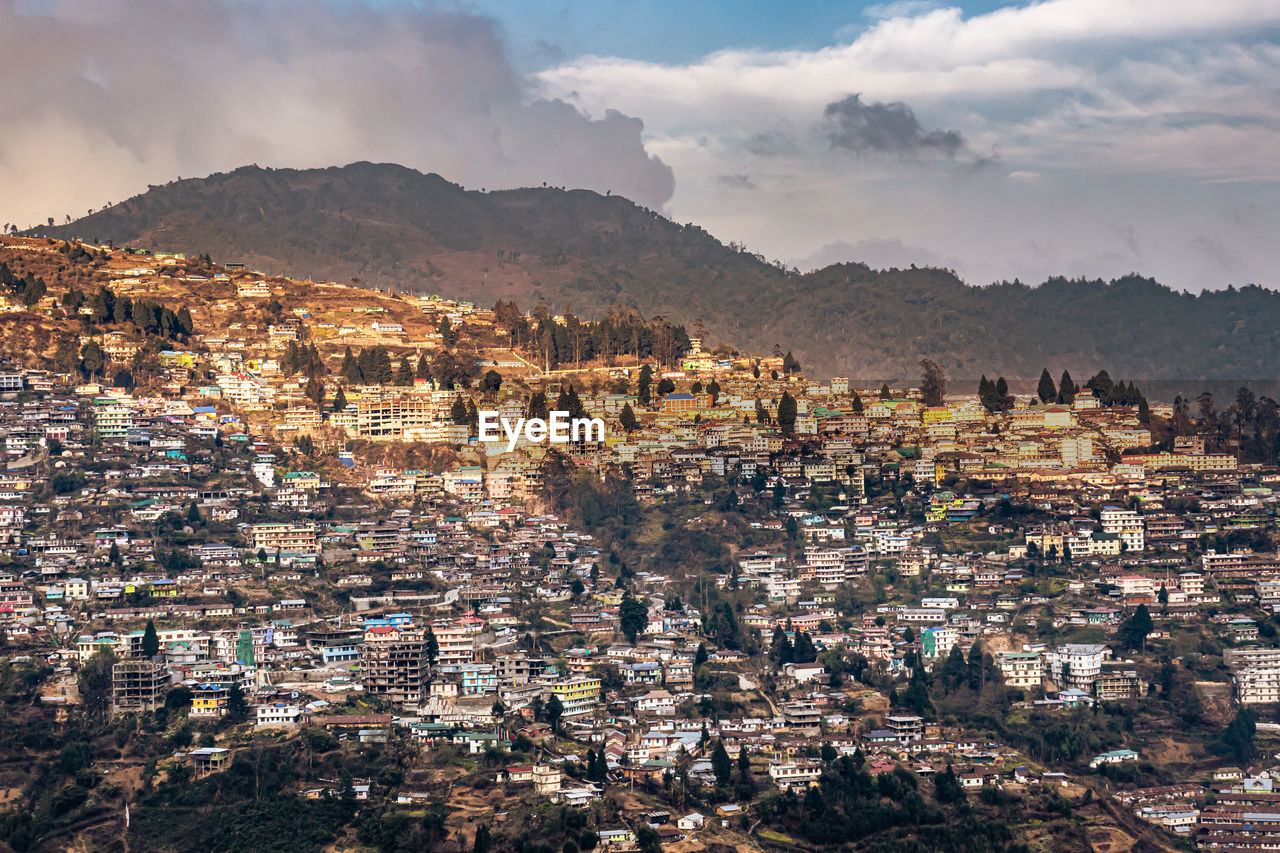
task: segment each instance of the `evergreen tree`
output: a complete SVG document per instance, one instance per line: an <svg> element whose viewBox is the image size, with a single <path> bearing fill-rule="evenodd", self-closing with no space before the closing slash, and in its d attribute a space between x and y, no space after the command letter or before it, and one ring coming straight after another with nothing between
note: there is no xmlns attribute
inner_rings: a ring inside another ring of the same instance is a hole
<svg viewBox="0 0 1280 853"><path fill-rule="evenodd" d="M1042 403L1047 403L1057 398L1057 389L1046 366L1042 371L1037 388L1037 395L1040 399Z"/></svg>
<svg viewBox="0 0 1280 853"><path fill-rule="evenodd" d="M159 654L160 644L156 628L153 620L148 618L144 631L142 642L142 652L144 657L148 658L152 658Z"/></svg>
<svg viewBox="0 0 1280 853"><path fill-rule="evenodd" d="M638 426L637 418L629 403L625 403L619 417L619 422L625 432L629 433L635 430Z"/></svg>
<svg viewBox="0 0 1280 853"><path fill-rule="evenodd" d="M426 653L429 666L433 668L438 658L439 650L438 640L432 629L428 627L425 639Z"/></svg>
<svg viewBox="0 0 1280 853"><path fill-rule="evenodd" d="M647 363L642 366L639 374L637 390L637 397L639 404L647 406L651 404L652 367Z"/></svg>
<svg viewBox="0 0 1280 853"><path fill-rule="evenodd" d="M711 761L714 775L718 786L726 786L730 783L732 775L732 763L722 740L717 740L711 756Z"/></svg>
<svg viewBox="0 0 1280 853"><path fill-rule="evenodd" d="M334 397L332 404L333 411L338 412L346 410L348 403L343 387L339 386Z"/></svg>
<svg viewBox="0 0 1280 853"><path fill-rule="evenodd" d="M856 390L853 395L852 404L851 406L853 414L860 415L864 413L864 402Z"/></svg>
<svg viewBox="0 0 1280 853"><path fill-rule="evenodd" d="M549 415L550 407L545 393L541 391L536 391L531 396L527 407L526 418L536 418L547 419Z"/></svg>
<svg viewBox="0 0 1280 853"><path fill-rule="evenodd" d="M564 711L564 707L558 695L553 692L545 707L546 715L554 733L558 735L559 731L559 723Z"/></svg>
<svg viewBox="0 0 1280 853"><path fill-rule="evenodd" d="M1078 391L1078 387L1074 383L1068 371L1064 369L1058 384L1058 403L1068 405L1072 404Z"/></svg>
<svg viewBox="0 0 1280 853"><path fill-rule="evenodd" d="M462 396L458 395L454 400L451 406L450 413L451 420L456 424L462 425L468 423L468 411Z"/></svg>
<svg viewBox="0 0 1280 853"><path fill-rule="evenodd" d="M428 363L425 354L420 354L417 363L415 373L415 379L420 380L425 380L431 377L429 361Z"/></svg>
<svg viewBox="0 0 1280 853"><path fill-rule="evenodd" d="M998 404L999 410L1003 412L1013 409L1013 397L1009 394L1007 382L1003 376L999 376L995 385L995 394Z"/></svg>
<svg viewBox="0 0 1280 853"><path fill-rule="evenodd" d="M1256 756L1256 750L1253 743L1256 732L1256 714L1252 708L1241 706L1223 734L1223 741L1233 758L1239 765L1244 766Z"/></svg>
<svg viewBox="0 0 1280 853"><path fill-rule="evenodd" d="M491 834L487 824L480 824L477 829L474 840L472 853L490 853L492 847Z"/></svg>
<svg viewBox="0 0 1280 853"><path fill-rule="evenodd" d="M395 384L401 386L409 386L413 385L414 378L413 369L409 356L407 354L402 357L395 379Z"/></svg>
<svg viewBox="0 0 1280 853"><path fill-rule="evenodd" d="M777 421L784 435L794 435L797 416L797 404L795 399L788 393L784 391L777 408Z"/></svg>
<svg viewBox="0 0 1280 853"><path fill-rule="evenodd" d="M623 596L619 609L619 628L630 643L634 644L639 634L644 628L648 622L647 608L645 604L633 597L629 590Z"/></svg>
<svg viewBox="0 0 1280 853"><path fill-rule="evenodd" d="M879 394L881 401L887 401L892 399L892 393L887 383L884 383L881 388Z"/></svg>
<svg viewBox="0 0 1280 853"><path fill-rule="evenodd" d="M319 381L313 375L307 382L304 391L305 396L317 410L323 409L323 404L325 389L323 383Z"/></svg>
<svg viewBox="0 0 1280 853"><path fill-rule="evenodd" d="M354 384L361 384L363 380L361 369L350 347L348 345L345 350L339 373L342 378L348 382Z"/></svg>
<svg viewBox="0 0 1280 853"><path fill-rule="evenodd" d="M1145 642L1147 635L1153 630L1153 622L1146 604L1140 604L1132 615L1121 624L1118 633L1122 646L1127 650L1136 650L1145 648Z"/></svg>

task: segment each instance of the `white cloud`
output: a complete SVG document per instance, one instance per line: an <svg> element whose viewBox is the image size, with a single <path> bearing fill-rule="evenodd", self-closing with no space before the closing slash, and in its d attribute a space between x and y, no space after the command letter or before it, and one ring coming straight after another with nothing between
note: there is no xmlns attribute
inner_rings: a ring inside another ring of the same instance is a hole
<svg viewBox="0 0 1280 853"><path fill-rule="evenodd" d="M1135 260L1110 231L1095 231L1092 220L1133 222L1143 234L1147 271L1191 289L1249 280L1272 283L1280 252L1266 237L1231 226L1225 212L1244 196L1270 197L1256 182L1280 180L1280 45L1280 4L1267 0L1047 0L966 18L959 9L897 3L871 10L874 20L845 43L810 51L725 50L681 66L595 56L578 58L536 75L540 94L566 98L594 115L606 104L645 117L648 140L681 179L671 209L681 219L696 219L722 238L742 240L771 256L804 259L826 244L878 246L893 239L956 260L958 270L974 281L1064 273L1112 275L1128 272ZM833 151L820 121L825 107L854 94L867 103L905 103L925 129L956 130L979 159L998 151L999 168L974 174L963 161L943 165L879 150ZM728 202L708 176L743 173L753 177L755 209ZM1263 201L1264 215L1277 226L1276 204Z"/></svg>

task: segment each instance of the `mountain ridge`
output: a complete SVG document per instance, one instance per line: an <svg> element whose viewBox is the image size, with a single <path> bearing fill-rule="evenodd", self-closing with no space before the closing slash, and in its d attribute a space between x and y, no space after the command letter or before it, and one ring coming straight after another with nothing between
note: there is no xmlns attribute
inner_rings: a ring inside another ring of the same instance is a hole
<svg viewBox="0 0 1280 853"><path fill-rule="evenodd" d="M551 187L470 191L439 176L392 164L359 163L321 169L268 169L252 166L159 186L67 224L27 232L202 254L289 275L429 292L485 303L512 299L526 308L543 298L555 310L570 308L582 317L631 308L693 326L701 318L710 336L756 352L791 348L810 373L913 380L920 358L933 358L952 376L1002 375L1030 380L1044 367L1086 375L1104 366L1115 375L1171 379L1272 378L1280 349L1280 293L1256 286L1186 295L1135 274L1104 282L1054 278L1036 287L1015 283L969 286L949 270L922 268L877 270L852 262L801 273L786 270L734 245L726 246L697 225L681 225L619 196Z"/></svg>

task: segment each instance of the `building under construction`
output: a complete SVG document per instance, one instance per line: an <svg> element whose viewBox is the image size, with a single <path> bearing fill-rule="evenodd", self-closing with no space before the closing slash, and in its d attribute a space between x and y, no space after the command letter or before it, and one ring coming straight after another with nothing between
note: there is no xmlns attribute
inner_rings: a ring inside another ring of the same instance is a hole
<svg viewBox="0 0 1280 853"><path fill-rule="evenodd" d="M113 667L112 712L118 714L133 712L151 712L164 705L170 685L170 677L163 659L139 658L130 658L117 662Z"/></svg>
<svg viewBox="0 0 1280 853"><path fill-rule="evenodd" d="M426 642L421 630L403 630L389 626L371 629L365 633L365 641L361 651L361 681L366 693L384 698L401 706L415 706L423 700L429 667Z"/></svg>

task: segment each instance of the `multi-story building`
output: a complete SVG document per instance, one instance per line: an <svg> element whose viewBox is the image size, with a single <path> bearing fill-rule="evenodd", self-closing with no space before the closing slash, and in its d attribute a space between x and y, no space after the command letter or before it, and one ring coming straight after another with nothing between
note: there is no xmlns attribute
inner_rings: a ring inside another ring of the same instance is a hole
<svg viewBox="0 0 1280 853"><path fill-rule="evenodd" d="M191 716L203 718L219 718L225 716L228 710L229 688L221 684L199 684L192 689L193 696L192 707L190 712Z"/></svg>
<svg viewBox="0 0 1280 853"><path fill-rule="evenodd" d="M94 426L100 437L105 439L125 437L134 426L132 408L121 403L113 402L96 407L94 414Z"/></svg>
<svg viewBox="0 0 1280 853"><path fill-rule="evenodd" d="M935 660L946 658L959 639L959 632L957 628L949 626L936 626L923 629L920 633L922 653L925 658Z"/></svg>
<svg viewBox="0 0 1280 853"><path fill-rule="evenodd" d="M362 684L367 694L383 697L398 705L416 705L425 698L424 688L429 667L427 648L423 632L419 629L386 625L367 629L361 654Z"/></svg>
<svg viewBox="0 0 1280 853"><path fill-rule="evenodd" d="M446 665L470 663L474 660L475 650L475 643L474 638L462 625L446 625L442 626L434 626L432 630L437 642L438 653L437 660L440 665Z"/></svg>
<svg viewBox="0 0 1280 853"><path fill-rule="evenodd" d="M162 659L131 658L116 662L112 669L112 713L119 714L131 712L148 712L156 710L164 704L171 682L167 667Z"/></svg>
<svg viewBox="0 0 1280 853"><path fill-rule="evenodd" d="M1039 688L1043 679L1043 662L1039 652L1002 652L996 655L996 661L1001 670L1006 686L1016 689L1027 690L1034 690Z"/></svg>
<svg viewBox="0 0 1280 853"><path fill-rule="evenodd" d="M785 791L794 788L805 788L817 785L822 771L821 765L804 763L782 763L769 766L769 774L771 779L777 787Z"/></svg>
<svg viewBox="0 0 1280 853"><path fill-rule="evenodd" d="M1235 686L1237 699L1242 705L1255 704L1280 704L1280 665L1260 665L1258 666L1247 666L1234 673Z"/></svg>
<svg viewBox="0 0 1280 853"><path fill-rule="evenodd" d="M1103 644L1065 644L1055 648L1046 654L1049 675L1062 688L1075 688L1089 692L1101 671L1103 659L1110 656L1110 650Z"/></svg>
<svg viewBox="0 0 1280 853"><path fill-rule="evenodd" d="M568 717L590 713L598 707L601 696L601 680L596 678L577 678L552 684L551 694L558 698L564 709L563 716Z"/></svg>
<svg viewBox="0 0 1280 853"><path fill-rule="evenodd" d="M1141 515L1136 511L1114 506L1105 506L1101 512L1101 524L1104 532L1118 536L1125 551L1135 553L1143 551L1145 546L1144 535L1144 527Z"/></svg>
<svg viewBox="0 0 1280 853"><path fill-rule="evenodd" d="M1109 672L1099 675L1094 684L1096 698L1100 701L1112 701L1138 698L1142 696L1144 684L1136 671L1127 671Z"/></svg>
<svg viewBox="0 0 1280 853"><path fill-rule="evenodd" d="M309 522L274 523L256 524L250 527L250 540L253 551L264 550L270 553L277 551L291 553L316 553L317 547L316 524Z"/></svg>

